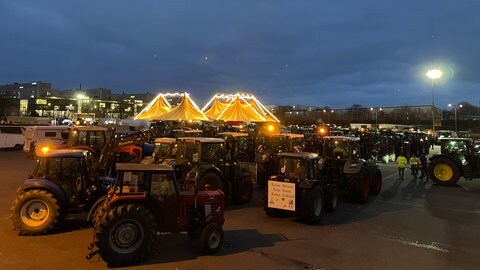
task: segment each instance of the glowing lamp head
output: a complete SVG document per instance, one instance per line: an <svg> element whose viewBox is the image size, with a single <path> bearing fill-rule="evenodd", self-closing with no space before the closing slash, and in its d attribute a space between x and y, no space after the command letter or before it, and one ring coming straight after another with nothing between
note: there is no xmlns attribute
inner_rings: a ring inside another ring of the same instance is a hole
<svg viewBox="0 0 480 270"><path fill-rule="evenodd" d="M275 129L274 125L268 125L267 129L269 132L273 132Z"/></svg>
<svg viewBox="0 0 480 270"><path fill-rule="evenodd" d="M50 150L51 149L47 146L43 146L42 148L41 146L41 152L44 154L48 153Z"/></svg>
<svg viewBox="0 0 480 270"><path fill-rule="evenodd" d="M429 78L433 80L438 79L442 76L442 71L438 69L431 69L433 70L429 70L425 75Z"/></svg>

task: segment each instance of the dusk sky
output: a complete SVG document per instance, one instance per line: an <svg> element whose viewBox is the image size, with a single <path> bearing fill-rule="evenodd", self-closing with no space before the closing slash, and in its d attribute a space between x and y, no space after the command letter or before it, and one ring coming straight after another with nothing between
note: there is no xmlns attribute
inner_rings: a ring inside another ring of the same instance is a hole
<svg viewBox="0 0 480 270"><path fill-rule="evenodd" d="M253 93L266 104L297 104L343 108L358 104L368 107L374 106L423 105L432 103L432 86L425 74L430 67L440 68L445 75L434 86L436 105L445 109L448 103L467 101L476 106L480 105L480 0L367 0L303 1L253 0L185 1L179 0L121 1L43 1L0 0L0 84L39 80L52 83L53 88L63 89L104 87L120 93L161 92L188 91L201 107L215 92L234 92L241 90Z"/></svg>

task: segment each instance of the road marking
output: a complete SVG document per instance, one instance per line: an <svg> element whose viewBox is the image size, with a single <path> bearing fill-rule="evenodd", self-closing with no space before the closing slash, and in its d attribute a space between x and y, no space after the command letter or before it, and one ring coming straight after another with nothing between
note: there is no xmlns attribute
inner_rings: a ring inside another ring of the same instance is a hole
<svg viewBox="0 0 480 270"><path fill-rule="evenodd" d="M422 243L418 241L404 239L403 237L398 238L384 234L373 232L372 232L377 238L385 240L392 241L407 245L436 251L448 253L450 251L448 250L437 246L441 243L433 242L430 244Z"/></svg>

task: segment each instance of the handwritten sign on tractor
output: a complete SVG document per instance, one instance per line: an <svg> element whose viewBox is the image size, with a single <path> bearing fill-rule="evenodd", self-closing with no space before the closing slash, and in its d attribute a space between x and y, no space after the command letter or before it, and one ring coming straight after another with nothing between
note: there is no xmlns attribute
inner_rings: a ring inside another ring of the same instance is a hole
<svg viewBox="0 0 480 270"><path fill-rule="evenodd" d="M268 181L268 207L273 208L291 211L295 211L295 183L289 183L273 181Z"/></svg>

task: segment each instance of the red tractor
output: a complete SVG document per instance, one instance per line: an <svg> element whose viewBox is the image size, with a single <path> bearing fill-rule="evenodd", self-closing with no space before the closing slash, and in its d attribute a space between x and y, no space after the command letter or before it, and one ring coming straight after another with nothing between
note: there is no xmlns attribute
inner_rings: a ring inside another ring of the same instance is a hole
<svg viewBox="0 0 480 270"><path fill-rule="evenodd" d="M193 192L179 191L173 168L169 165L157 164L118 163L116 167L118 173L115 185L109 192L109 198L104 209L95 225L95 241L91 246L91 252L87 257L88 259L98 252L103 260L110 266L117 266L133 264L142 259L152 247L158 232L168 232L172 233L185 232L192 238L200 238L201 249L207 254L217 252L223 242L224 206L224 193L220 190L209 190L199 191L197 186Z"/></svg>

